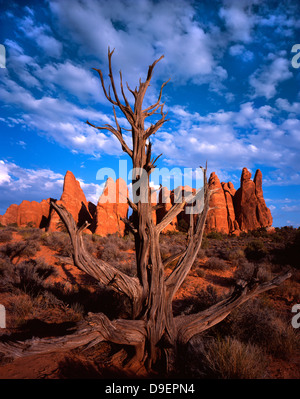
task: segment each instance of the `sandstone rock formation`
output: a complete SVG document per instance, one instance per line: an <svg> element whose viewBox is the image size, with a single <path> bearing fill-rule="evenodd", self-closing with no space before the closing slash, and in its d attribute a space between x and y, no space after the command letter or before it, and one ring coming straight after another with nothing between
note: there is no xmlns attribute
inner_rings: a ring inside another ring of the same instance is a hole
<svg viewBox="0 0 300 399"><path fill-rule="evenodd" d="M262 174L260 170L257 170L255 176L254 181L251 180L251 174L247 168L243 168L241 179L241 185L234 197L234 202L236 218L241 230L246 232L263 227L270 227L272 224L272 218L270 210L266 206L263 196L262 185Z"/></svg>
<svg viewBox="0 0 300 399"><path fill-rule="evenodd" d="M213 231L238 235L242 231L246 232L264 227L270 230L272 225L272 216L270 211L267 207L263 196L261 171L257 170L253 181L251 179L251 174L245 167L242 172L240 189L236 190L231 182L221 183L217 175L213 172L210 176L208 184L210 189L215 191L211 195L209 210L206 223L206 233ZM121 218L127 218L128 210L128 189L124 179L118 179L115 183L110 177L107 181L105 187L97 205L87 201L84 193L72 172L68 171L65 176L62 196L57 203L63 205L72 215L79 227L87 220L91 225L84 232L88 233L95 233L101 236L117 233L123 236L125 232L125 225ZM48 231L55 231L60 230L62 223L56 212L50 209L50 199L39 202L33 201L23 201L20 205L12 204L2 217L0 214L0 223L5 226L12 224L20 226L47 227ZM184 186L171 191L165 187L161 188L158 194L158 205L152 213L153 223L159 223L174 203L197 190ZM163 232L175 231L184 228L188 228L190 221L190 216L187 210L190 205L186 205L184 209ZM152 207L157 203L157 193L153 191L151 197Z"/></svg>
<svg viewBox="0 0 300 399"><path fill-rule="evenodd" d="M242 230L246 232L263 227L269 228L272 224L272 216L270 211L267 207L263 196L262 185L262 173L258 169L253 182L251 179L251 174L245 167L242 173L241 182L241 186L237 191L231 182L224 183L220 181L216 173L212 172L208 182L209 189L213 190L210 200L210 208L207 218L205 231L208 233L214 231L229 234L239 235ZM170 191L163 187L159 194L159 201L161 208L157 210L158 223L164 216L174 203L174 198L178 195L187 195L196 190L186 187L184 192L183 187L179 187L174 191ZM165 231L173 231L189 225L190 217L185 208ZM170 201L163 200L163 197L170 197Z"/></svg>
<svg viewBox="0 0 300 399"><path fill-rule="evenodd" d="M99 199L96 210L92 226L92 231L100 236L104 236L117 233L123 236L125 231L125 225L121 218L127 218L128 208L128 204L127 199L129 194L127 186L124 180L120 178L114 182L112 178L108 178L105 187L101 196Z"/></svg>
<svg viewBox="0 0 300 399"><path fill-rule="evenodd" d="M40 203L35 201L30 202L30 201L25 200L19 205L14 204L10 205L5 214L1 217L0 222L2 225L7 226L13 224L15 224L21 227L29 226L38 228L42 228L46 227L49 218L50 206L50 199L46 200L42 200Z"/></svg>
<svg viewBox="0 0 300 399"><path fill-rule="evenodd" d="M224 192L222 185L217 175L213 172L212 172L209 179L208 184L209 189L213 191L210 198L210 208L212 208L208 213L206 221L206 231L216 231L221 232L225 234L229 234L228 211L229 207L232 212L230 201L228 196L228 207L227 206L226 198Z"/></svg>
<svg viewBox="0 0 300 399"><path fill-rule="evenodd" d="M89 210L89 205L79 183L76 179L72 172L68 171L67 172L64 179L63 193L60 199L57 203L64 206L72 215L74 219L78 226L80 226L86 221L92 224L92 216ZM50 223L48 227L48 231L55 231L60 230L61 221L57 213L52 209L50 219ZM85 231L88 232L88 229Z"/></svg>
<svg viewBox="0 0 300 399"><path fill-rule="evenodd" d="M224 192L225 198L226 203L227 213L228 228L230 233L233 233L239 235L240 231L238 223L235 218L235 211L233 201L234 196L236 192L235 188L231 182L227 182L229 183L222 183L222 187Z"/></svg>

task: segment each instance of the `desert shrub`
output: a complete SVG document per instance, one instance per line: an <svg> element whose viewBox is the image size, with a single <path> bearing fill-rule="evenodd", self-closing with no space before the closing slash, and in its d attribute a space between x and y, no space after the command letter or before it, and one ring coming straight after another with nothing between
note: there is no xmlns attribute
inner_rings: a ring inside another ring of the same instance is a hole
<svg viewBox="0 0 300 399"><path fill-rule="evenodd" d="M201 248L200 248L197 254L197 259L204 259L206 256L205 250Z"/></svg>
<svg viewBox="0 0 300 399"><path fill-rule="evenodd" d="M227 269L228 267L227 263L223 260L216 257L212 257L208 259L205 264L204 267L209 269L212 270L220 270L222 271Z"/></svg>
<svg viewBox="0 0 300 399"><path fill-rule="evenodd" d="M253 344L241 342L237 338L228 337L222 338L210 338L202 340L199 338L193 339L186 356L186 363L190 367L189 374L196 378L233 379L254 379L263 378L266 373L266 358L264 353L260 348Z"/></svg>
<svg viewBox="0 0 300 399"><path fill-rule="evenodd" d="M33 296L36 296L41 290L44 286L44 281L51 275L55 274L55 270L52 266L48 264L42 259L32 259L27 261L23 261L14 268L14 276L13 285L20 290Z"/></svg>
<svg viewBox="0 0 300 399"><path fill-rule="evenodd" d="M275 309L265 304L259 299L255 299L248 302L239 309L235 310L230 316L232 334L237 338L244 342L249 342L263 348L268 352L277 357L283 358L287 358L297 350L297 346L299 346L299 340L296 333L290 324L281 319Z"/></svg>
<svg viewBox="0 0 300 399"><path fill-rule="evenodd" d="M205 250L209 248L209 241L206 236L203 236L201 244L201 249L204 249Z"/></svg>
<svg viewBox="0 0 300 399"><path fill-rule="evenodd" d="M206 274L204 270L200 268L196 268L195 271L196 275L199 277L204 278Z"/></svg>
<svg viewBox="0 0 300 399"><path fill-rule="evenodd" d="M9 259L10 258L4 257L0 257L0 290L4 292L8 291L11 289L13 280L14 278L14 266Z"/></svg>
<svg viewBox="0 0 300 399"><path fill-rule="evenodd" d="M12 316L12 327L18 327L25 323L27 318L31 315L34 309L34 304L32 299L29 295L25 294L21 295L16 295L10 298L8 308L9 311Z"/></svg>
<svg viewBox="0 0 300 399"><path fill-rule="evenodd" d="M228 255L228 259L234 267L239 265L239 264L245 260L245 255L244 250L240 248L236 248L236 249L231 250Z"/></svg>
<svg viewBox="0 0 300 399"><path fill-rule="evenodd" d="M4 230L0 230L0 243L6 243L11 241L12 239L12 231L7 229L2 229Z"/></svg>
<svg viewBox="0 0 300 399"><path fill-rule="evenodd" d="M37 228L27 228L22 230L21 229L20 233L25 240L29 241L31 240L36 241L40 241L43 232L41 229Z"/></svg>
<svg viewBox="0 0 300 399"><path fill-rule="evenodd" d="M267 249L266 249L264 244L261 240L257 239L254 239L248 243L244 251L247 259L250 261L259 261L267 255Z"/></svg>
<svg viewBox="0 0 300 399"><path fill-rule="evenodd" d="M272 274L270 265L266 264L256 265L252 263L245 260L239 263L239 265L235 271L233 277L235 280L239 280L239 279L247 281L249 281L253 276L255 269L258 268L256 278L261 282L265 282L271 280L273 276Z"/></svg>
<svg viewBox="0 0 300 399"><path fill-rule="evenodd" d="M248 236L251 236L257 238L266 238L270 235L269 234L266 228L263 227L255 230L250 231L248 234Z"/></svg>
<svg viewBox="0 0 300 399"><path fill-rule="evenodd" d="M174 316L177 316L183 314L187 315L199 312L204 310L208 308L218 302L222 298L218 296L216 289L212 285L208 285L205 289L200 290L195 297L190 297L173 301L173 312Z"/></svg>
<svg viewBox="0 0 300 399"><path fill-rule="evenodd" d="M207 234L207 238L211 239L222 240L226 238L227 236L227 235L220 232L214 231L212 231Z"/></svg>
<svg viewBox="0 0 300 399"><path fill-rule="evenodd" d="M183 218L178 221L178 226L177 226L179 231L182 232L187 232L189 228L189 225L187 221Z"/></svg>
<svg viewBox="0 0 300 399"><path fill-rule="evenodd" d="M17 258L26 257L31 257L35 255L40 248L39 243L35 241L31 241L25 240L26 241L21 241L9 243L5 245L0 248L0 253L2 256L6 256L12 261Z"/></svg>
<svg viewBox="0 0 300 399"><path fill-rule="evenodd" d="M115 234L113 235L108 236L106 245L109 245L110 242L117 246L120 250L125 251L129 250L134 248L134 242L133 237L129 235L122 237L119 236Z"/></svg>
<svg viewBox="0 0 300 399"><path fill-rule="evenodd" d="M61 232L55 232L51 233L42 235L42 243L46 246L47 246L51 249L58 252L61 256L69 257L72 256L72 247L70 238L68 234Z"/></svg>
<svg viewBox="0 0 300 399"><path fill-rule="evenodd" d="M77 302L76 302L72 304L71 305L67 313L67 321L74 322L78 322L82 320L84 315L84 307L80 304Z"/></svg>
<svg viewBox="0 0 300 399"><path fill-rule="evenodd" d="M193 309L193 313L195 313L204 310L218 302L220 299L215 288L211 285L207 285L206 289L202 289L197 293Z"/></svg>
<svg viewBox="0 0 300 399"><path fill-rule="evenodd" d="M124 259L126 255L119 249L118 244L116 241L110 240L104 245L103 249L99 254L101 259L105 261L119 261Z"/></svg>
<svg viewBox="0 0 300 399"><path fill-rule="evenodd" d="M299 269L300 269L299 261L300 249L300 229L298 229L295 233L295 234L291 241L286 243L285 247L284 252L286 256L286 263L287 263Z"/></svg>
<svg viewBox="0 0 300 399"><path fill-rule="evenodd" d="M291 279L288 279L283 283L279 285L276 289L276 294L294 303L300 303L300 295L299 284L295 281Z"/></svg>

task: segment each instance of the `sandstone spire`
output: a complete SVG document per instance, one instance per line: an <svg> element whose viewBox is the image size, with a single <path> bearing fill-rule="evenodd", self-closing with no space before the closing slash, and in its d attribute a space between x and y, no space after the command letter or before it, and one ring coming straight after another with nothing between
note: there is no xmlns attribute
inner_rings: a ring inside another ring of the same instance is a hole
<svg viewBox="0 0 300 399"><path fill-rule="evenodd" d="M64 180L63 192L60 199L57 203L64 206L72 215L76 223L80 226L86 221L90 223L92 222L92 218L90 213L88 204L85 195L82 190L79 181L77 181L73 173L67 170ZM55 231L59 230L60 219L57 213L52 209L48 231Z"/></svg>

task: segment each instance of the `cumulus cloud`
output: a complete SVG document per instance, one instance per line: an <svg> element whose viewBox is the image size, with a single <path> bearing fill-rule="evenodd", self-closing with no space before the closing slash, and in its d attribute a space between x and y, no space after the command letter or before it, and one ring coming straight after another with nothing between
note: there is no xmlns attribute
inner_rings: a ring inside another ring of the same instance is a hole
<svg viewBox="0 0 300 399"><path fill-rule="evenodd" d="M226 26L230 34L231 40L236 41L247 43L252 40L252 30L256 21L256 16L252 12L252 6L258 1L241 0L243 1L235 0L228 0L224 2L224 7L221 7L219 13L220 17L224 20Z"/></svg>
<svg viewBox="0 0 300 399"><path fill-rule="evenodd" d="M290 62L288 58L284 58L281 56L277 56L273 54L268 55L273 60L268 65L264 65L253 73L249 78L249 83L253 90L253 98L258 97L265 97L267 100L273 97L277 94L278 84L292 77L293 75L289 69L290 65Z"/></svg>
<svg viewBox="0 0 300 399"><path fill-rule="evenodd" d="M145 72L152 61L164 53L165 57L162 68L159 68L155 78L175 76L177 80L185 80L192 79L196 84L199 77L207 75L215 75L215 69L218 65L214 56L217 46L216 42L207 31L206 33L195 17L195 11L189 2L184 0L174 2L164 1L158 2L146 1L138 2L132 1L126 2L118 1L114 2L114 7L111 7L111 2L107 1L100 2L92 0L85 2L74 1L71 8L66 0L58 1L52 0L50 6L52 11L63 25L81 45L84 52L96 55L106 66L107 45L117 50L114 56L115 64L121 66L128 82L135 85L137 76L145 77ZM99 35L99 26L101 26L101 35Z"/></svg>
<svg viewBox="0 0 300 399"><path fill-rule="evenodd" d="M33 15L25 16L25 17L19 21L19 29L29 38L35 41L38 46L49 56L56 58L60 57L62 53L62 47L63 49L62 43L57 40L53 35L51 28L45 24L37 26L37 25L32 16Z"/></svg>
<svg viewBox="0 0 300 399"><path fill-rule="evenodd" d="M88 120L101 126L107 123L114 123L113 118L106 116L103 112L90 109L82 108L68 101L46 96L39 98L34 97L33 93L25 89L12 80L8 78L0 87L0 99L9 106L19 109L19 118L14 121L26 128L32 128L47 135L62 145L74 150L78 150L84 153L93 155L104 150L107 154L116 155L121 154L120 146L116 139L110 135L107 135L87 125L84 121ZM12 123L9 119L6 123Z"/></svg>
<svg viewBox="0 0 300 399"><path fill-rule="evenodd" d="M166 130L156 137L154 149L165 154L167 163L171 165L191 166L195 168L207 160L210 170L222 171L226 164L226 170L236 171L245 166L249 167L260 164L263 160L264 165L274 168L277 172L280 166L280 173L270 173L266 181L268 185L276 185L299 184L299 174L292 171L299 170L300 162L297 155L300 148L299 132L300 122L297 118L285 120L278 122L277 117L281 109L267 105L256 107L253 102L242 103L236 112L223 110L205 115L190 112L185 108L178 106L171 107L170 112L177 121L177 129L172 128L172 132ZM284 104L289 109L297 109L297 104Z"/></svg>
<svg viewBox="0 0 300 399"><path fill-rule="evenodd" d="M62 193L64 177L61 173L57 173L50 169L35 169L25 168L6 160L0 160L0 188L1 192L0 203L0 214L4 213L9 205L13 203L20 204L23 200L36 201L40 201L43 199L52 198L59 199ZM104 184L100 185L92 183L88 183L79 178L80 183L88 201L90 201L96 204L102 192Z"/></svg>

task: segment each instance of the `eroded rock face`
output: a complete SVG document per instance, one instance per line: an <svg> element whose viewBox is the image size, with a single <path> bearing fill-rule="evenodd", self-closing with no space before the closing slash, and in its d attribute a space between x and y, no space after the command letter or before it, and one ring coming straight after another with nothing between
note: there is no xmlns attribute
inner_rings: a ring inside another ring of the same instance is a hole
<svg viewBox="0 0 300 399"><path fill-rule="evenodd" d="M261 171L257 169L253 182L251 178L251 173L245 167L242 172L240 189L236 190L231 182L221 183L217 175L213 172L210 176L208 184L210 189L214 190L210 199L210 209L208 213L206 224L206 232L215 231L237 235L242 231L246 232L263 227L270 229L272 225L272 216L270 211L267 207L263 196ZM87 220L92 225L84 231L91 234L92 232L102 236L118 233L123 236L125 232L125 225L121 218L127 218L128 210L128 189L124 179L119 179L115 182L109 178L97 205L87 202L85 195L72 172L68 171L65 176L62 196L57 203L63 205L72 215L79 227ZM62 223L58 215L54 210L50 210L50 199L39 202L33 201L23 201L20 205L12 204L3 216L0 216L0 223L5 226L12 224L20 226L47 227L49 231L56 231L61 229ZM176 201L196 192L196 190L186 186L170 191L165 187L161 187L158 197L158 209L152 211L152 218L154 223L159 223ZM188 205L162 232L175 231L184 227L189 227L190 215L186 212ZM155 205L157 201L155 191L151 196L151 205Z"/></svg>
<svg viewBox="0 0 300 399"><path fill-rule="evenodd" d="M100 236L104 236L117 233L123 236L125 231L125 225L121 218L127 218L128 208L128 204L127 199L129 194L127 186L124 180L120 178L114 182L112 178L108 178L105 187L101 196L99 199L96 210L92 227L92 231Z"/></svg>
<svg viewBox="0 0 300 399"><path fill-rule="evenodd" d="M236 192L232 183L228 182L229 183L222 183L222 186L225 198L227 211L227 217L228 227L229 233L233 233L237 235L238 235L240 231L238 223L236 220L235 215L235 211L233 201L234 196Z"/></svg>
<svg viewBox="0 0 300 399"><path fill-rule="evenodd" d="M273 222L273 220L270 209L267 207L263 196L262 183L262 174L259 168L256 172L254 179L255 187L255 191L258 202L257 207L257 215L258 221L262 227L271 227Z"/></svg>
<svg viewBox="0 0 300 399"><path fill-rule="evenodd" d="M2 225L7 226L12 224L16 224L17 226L24 227L29 226L39 228L44 228L48 222L50 209L50 199L44 200L40 203L35 201L30 202L30 201L25 200L19 205L13 204L7 209L6 213L2 216L0 221Z"/></svg>
<svg viewBox="0 0 300 399"><path fill-rule="evenodd" d="M227 234L231 231L229 230L228 215L228 206L232 212L229 194L228 199L228 205L227 207L226 197L221 183L217 175L212 171L208 183L208 189L215 191L211 194L210 201L210 209L207 216L206 223L206 232L214 231L221 232Z"/></svg>
<svg viewBox="0 0 300 399"><path fill-rule="evenodd" d="M92 222L92 217L89 211L89 206L84 193L81 188L79 181L75 177L71 171L67 171L64 180L63 192L61 197L57 204L62 205L71 213L74 219L78 226L81 226L85 221ZM61 221L56 211L52 208L50 219L50 223L47 231L55 231L60 230L61 226Z"/></svg>
<svg viewBox="0 0 300 399"><path fill-rule="evenodd" d="M237 191L231 182L221 184L214 171L210 176L208 184L211 190L217 190L211 195L210 204L210 208L206 223L206 232L214 231L239 235L241 231L246 232L264 227L269 228L272 224L272 216L270 211L267 207L263 196L262 185L262 174L260 170L257 170L253 182L251 179L251 174L247 168L243 168L241 179L241 186Z"/></svg>
<svg viewBox="0 0 300 399"><path fill-rule="evenodd" d="M18 206L17 204L13 204L9 206L4 215L1 216L1 223L4 227L5 226L12 224L17 224L18 216Z"/></svg>
<svg viewBox="0 0 300 399"><path fill-rule="evenodd" d="M270 227L272 224L272 218L270 210L266 206L263 196L262 185L262 175L260 170L257 170L254 181L251 180L251 173L245 168L243 168L241 179L241 185L234 197L234 202L236 218L237 221L241 230L246 232L264 227Z"/></svg>

